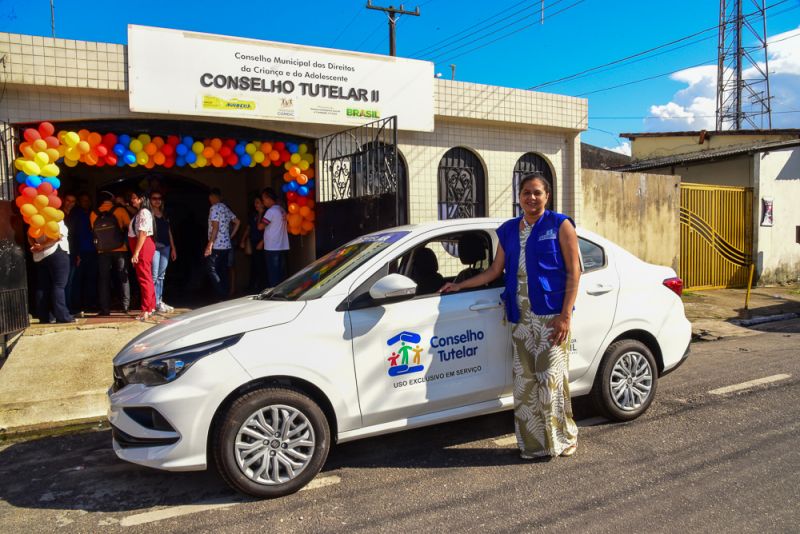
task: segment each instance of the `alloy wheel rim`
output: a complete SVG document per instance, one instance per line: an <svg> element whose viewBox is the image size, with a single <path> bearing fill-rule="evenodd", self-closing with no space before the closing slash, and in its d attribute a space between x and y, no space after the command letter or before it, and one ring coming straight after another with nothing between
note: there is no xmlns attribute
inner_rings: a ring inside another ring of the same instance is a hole
<svg viewBox="0 0 800 534"><path fill-rule="evenodd" d="M250 415L238 430L234 446L236 461L241 471L249 480L262 485L275 485L284 484L294 479L307 468L312 459L316 442L313 428L308 418L296 408L285 405L270 405L256 411Z"/></svg>
<svg viewBox="0 0 800 534"><path fill-rule="evenodd" d="M649 398L652 390L653 382L653 373L649 360L641 353L633 351L625 353L618 358L612 369L610 383L611 397L615 405L623 411L633 411L639 409Z"/></svg>

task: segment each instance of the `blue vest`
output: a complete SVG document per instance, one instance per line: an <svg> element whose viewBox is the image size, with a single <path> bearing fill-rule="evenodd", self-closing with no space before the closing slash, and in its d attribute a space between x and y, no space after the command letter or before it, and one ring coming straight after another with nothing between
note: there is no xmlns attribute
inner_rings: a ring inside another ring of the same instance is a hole
<svg viewBox="0 0 800 534"><path fill-rule="evenodd" d="M558 236L560 226L566 219L574 226L572 219L562 214L546 210L541 218L534 224L526 244L525 262L528 278L528 291L533 313L539 315L561 314L566 286L566 270ZM504 274L505 278L505 290L502 296L505 303L507 319L513 323L519 322L519 312L517 298L517 279L520 250L520 224L523 217L517 217L502 224L496 232L505 254Z"/></svg>

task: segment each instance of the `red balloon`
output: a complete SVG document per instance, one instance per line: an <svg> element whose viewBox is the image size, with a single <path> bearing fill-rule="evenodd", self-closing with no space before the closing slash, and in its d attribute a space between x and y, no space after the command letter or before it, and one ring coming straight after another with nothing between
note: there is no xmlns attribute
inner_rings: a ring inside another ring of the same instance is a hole
<svg viewBox="0 0 800 534"><path fill-rule="evenodd" d="M286 198L287 202L295 202L298 196L297 193L293 191L290 191L286 193Z"/></svg>
<svg viewBox="0 0 800 534"><path fill-rule="evenodd" d="M50 195L53 191L53 185L48 182L42 182L38 187L38 193L41 194L46 195Z"/></svg>
<svg viewBox="0 0 800 534"><path fill-rule="evenodd" d="M169 145L174 148L175 147L179 144L180 144L180 139L179 137L174 135L169 135L171 136L168 136L166 141L166 145ZM162 148L162 153L163 151L163 146Z"/></svg>
<svg viewBox="0 0 800 534"><path fill-rule="evenodd" d="M231 149L235 147L237 143L238 142L234 139L230 138L228 139L226 139L223 144L227 147Z"/></svg>
<svg viewBox="0 0 800 534"><path fill-rule="evenodd" d="M276 150L280 151L284 150L285 146L286 145L282 142L278 141L273 144L273 149Z"/></svg>
<svg viewBox="0 0 800 534"><path fill-rule="evenodd" d="M55 194L51 194L53 195L48 196L49 200L48 205L53 208L58 209L61 207L62 203L61 199Z"/></svg>
<svg viewBox="0 0 800 534"><path fill-rule="evenodd" d="M175 164L175 158L172 156L168 156L170 157L166 157L166 158L163 165L165 168L172 168Z"/></svg>
<svg viewBox="0 0 800 534"><path fill-rule="evenodd" d="M101 144L98 144L98 145L94 147L94 151L98 158L104 158L108 153L108 149L105 145Z"/></svg>
<svg viewBox="0 0 800 534"><path fill-rule="evenodd" d="M285 149L280 152L281 160L284 163L290 160L291 156L291 154Z"/></svg>
<svg viewBox="0 0 800 534"><path fill-rule="evenodd" d="M32 187L25 187L22 193L25 197L29 199L29 201L33 201L36 197L38 193L36 189Z"/></svg>
<svg viewBox="0 0 800 534"><path fill-rule="evenodd" d="M305 197L300 196L294 201L301 207L306 205L308 201L309 200Z"/></svg>
<svg viewBox="0 0 800 534"><path fill-rule="evenodd" d="M117 164L118 160L117 156L113 153L109 153L105 158L105 161L108 165L113 166Z"/></svg>
<svg viewBox="0 0 800 534"><path fill-rule="evenodd" d="M95 165L97 167L102 167L106 165L106 160L103 158L99 159L98 159Z"/></svg>
<svg viewBox="0 0 800 534"><path fill-rule="evenodd" d="M113 133L106 133L102 138L102 145L106 147L109 150L113 149L114 145L116 145L118 140L117 136Z"/></svg>
<svg viewBox="0 0 800 534"><path fill-rule="evenodd" d="M231 148L227 146L222 146L218 152L222 157L227 159L231 154L232 153Z"/></svg>
<svg viewBox="0 0 800 534"><path fill-rule="evenodd" d="M19 184L18 189L18 194L22 196L23 192L27 186L27 185L23 183L24 184Z"/></svg>
<svg viewBox="0 0 800 534"><path fill-rule="evenodd" d="M24 137L27 142L32 143L37 140L41 138L40 134L37 130L32 128L28 128L23 133Z"/></svg>
<svg viewBox="0 0 800 534"><path fill-rule="evenodd" d="M171 156L175 153L175 149L174 146L168 143L163 146L162 145L161 152L167 157Z"/></svg>
<svg viewBox="0 0 800 534"><path fill-rule="evenodd" d="M60 143L59 141L56 137L52 136L49 136L44 138L48 148L58 148L58 147Z"/></svg>
<svg viewBox="0 0 800 534"><path fill-rule="evenodd" d="M228 165L233 166L237 164L239 159L237 154L233 153L230 153L225 160ZM222 149L226 148L228 147L222 147L224 148Z"/></svg>
<svg viewBox="0 0 800 534"><path fill-rule="evenodd" d="M29 203L29 199L27 197L23 196L19 196L15 199L15 203L18 208L20 208L25 204Z"/></svg>
<svg viewBox="0 0 800 534"><path fill-rule="evenodd" d="M49 122L41 122L38 127L38 132L43 139L47 137L52 136L55 131L55 127Z"/></svg>

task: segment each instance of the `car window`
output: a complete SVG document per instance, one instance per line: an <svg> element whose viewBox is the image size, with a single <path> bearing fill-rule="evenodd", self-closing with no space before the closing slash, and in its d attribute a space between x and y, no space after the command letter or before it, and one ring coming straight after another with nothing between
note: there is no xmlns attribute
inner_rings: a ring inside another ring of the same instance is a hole
<svg viewBox="0 0 800 534"><path fill-rule="evenodd" d="M605 265L605 254L603 248L596 244L583 238L579 238L579 247L582 264L582 271L587 272L603 268Z"/></svg>

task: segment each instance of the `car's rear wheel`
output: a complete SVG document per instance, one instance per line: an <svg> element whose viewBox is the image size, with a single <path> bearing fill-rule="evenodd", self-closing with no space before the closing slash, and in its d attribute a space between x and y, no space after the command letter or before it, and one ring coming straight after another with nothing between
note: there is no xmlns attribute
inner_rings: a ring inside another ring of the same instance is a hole
<svg viewBox="0 0 800 534"><path fill-rule="evenodd" d="M302 392L288 387L270 387L249 392L232 403L225 412L216 428L213 444L214 459L222 478L233 488L241 492L261 498L279 497L299 490L314 478L324 465L330 447L330 429L324 414L317 404Z"/></svg>
<svg viewBox="0 0 800 534"><path fill-rule="evenodd" d="M593 400L598 410L609 419L617 421L627 421L637 418L645 412L653 401L657 387L658 373L655 360L649 348L643 342L628 339L615 342L607 350L599 367L592 393Z"/></svg>

